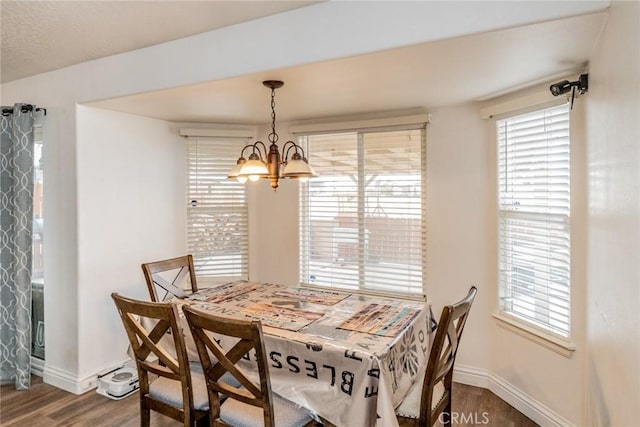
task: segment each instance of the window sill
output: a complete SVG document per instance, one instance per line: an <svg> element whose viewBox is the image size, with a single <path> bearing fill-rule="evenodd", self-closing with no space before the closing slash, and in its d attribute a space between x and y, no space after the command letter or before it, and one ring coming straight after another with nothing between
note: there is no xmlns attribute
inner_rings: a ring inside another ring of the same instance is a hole
<svg viewBox="0 0 640 427"><path fill-rule="evenodd" d="M428 301L426 294L406 294L389 291L379 291L368 288L353 289L337 287L332 287L300 282L300 286L305 288L324 291L332 291L345 293L356 294L374 297L390 298L395 299L400 299L409 301L426 302Z"/></svg>
<svg viewBox="0 0 640 427"><path fill-rule="evenodd" d="M498 326L515 333L529 340L555 352L567 358L571 358L575 350L575 346L570 340L555 336L533 326L528 325L521 321L507 314L502 313L492 314L497 321Z"/></svg>

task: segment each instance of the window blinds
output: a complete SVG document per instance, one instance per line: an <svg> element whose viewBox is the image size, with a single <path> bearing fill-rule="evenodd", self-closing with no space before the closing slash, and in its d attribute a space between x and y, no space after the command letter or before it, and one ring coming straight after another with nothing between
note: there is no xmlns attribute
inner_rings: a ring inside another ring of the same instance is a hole
<svg viewBox="0 0 640 427"><path fill-rule="evenodd" d="M422 295L424 278L423 271L426 241L424 208L426 196L424 191L425 149L424 128L391 131L357 132L311 135L301 137L299 142L308 144L309 161L320 175L301 186L300 229L300 282L321 286L380 292Z"/></svg>
<svg viewBox="0 0 640 427"><path fill-rule="evenodd" d="M500 306L503 311L560 336L569 337L570 327L569 309L570 305L570 166L569 105L554 107L497 121L498 144L499 228L499 272Z"/></svg>
<svg viewBox="0 0 640 427"><path fill-rule="evenodd" d="M195 267L199 277L210 278L214 281L223 281L247 279L248 275L248 210L244 186L236 181L227 179L228 171L236 161L239 152L246 140L237 138L187 138L187 244L189 253L193 254Z"/></svg>

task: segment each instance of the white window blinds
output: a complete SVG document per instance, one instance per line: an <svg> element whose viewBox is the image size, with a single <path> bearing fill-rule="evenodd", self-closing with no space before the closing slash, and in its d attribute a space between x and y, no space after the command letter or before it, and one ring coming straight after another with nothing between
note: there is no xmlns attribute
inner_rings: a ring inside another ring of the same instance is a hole
<svg viewBox="0 0 640 427"><path fill-rule="evenodd" d="M564 337L569 337L570 329L570 164L569 108L567 104L497 121L498 152L499 234L499 282L501 310L537 327Z"/></svg>
<svg viewBox="0 0 640 427"><path fill-rule="evenodd" d="M423 128L387 131L339 133L303 136L299 141L308 144L309 161L320 175L301 186L300 231L300 282L323 286L381 292L422 295L425 275L423 269L426 243L425 222L425 133Z"/></svg>
<svg viewBox="0 0 640 427"><path fill-rule="evenodd" d="M198 276L214 282L247 279L248 275L248 210L244 186L236 181L227 179L228 170L236 162L238 154L245 141L237 138L187 138L187 244L189 253L193 254L195 266Z"/></svg>

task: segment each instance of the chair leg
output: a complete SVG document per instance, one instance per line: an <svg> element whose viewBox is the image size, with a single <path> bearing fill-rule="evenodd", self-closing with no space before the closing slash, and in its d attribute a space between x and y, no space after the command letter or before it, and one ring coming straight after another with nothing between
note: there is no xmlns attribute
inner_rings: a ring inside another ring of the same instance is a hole
<svg viewBox="0 0 640 427"><path fill-rule="evenodd" d="M196 425L199 427L207 427L213 425L212 420L211 422L211 417L209 412L207 412L207 414L203 417L196 421Z"/></svg>
<svg viewBox="0 0 640 427"><path fill-rule="evenodd" d="M150 410L149 408L145 408L143 404L141 402L140 409L140 426L143 427L150 427Z"/></svg>
<svg viewBox="0 0 640 427"><path fill-rule="evenodd" d="M188 409L184 411L183 426L186 427L198 427L197 421L195 417L191 417L187 410L189 409L187 408Z"/></svg>
<svg viewBox="0 0 640 427"><path fill-rule="evenodd" d="M452 409L451 401L450 398L442 413L444 423L443 423L445 427L451 427L452 425L451 409Z"/></svg>

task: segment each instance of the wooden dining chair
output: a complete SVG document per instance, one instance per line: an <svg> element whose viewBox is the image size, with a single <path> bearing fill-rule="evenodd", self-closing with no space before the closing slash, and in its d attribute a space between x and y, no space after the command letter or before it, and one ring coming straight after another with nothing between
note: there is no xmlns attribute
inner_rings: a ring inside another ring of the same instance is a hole
<svg viewBox="0 0 640 427"><path fill-rule="evenodd" d="M207 383L210 408L210 420L212 426L239 426L248 427L253 426L278 427L311 426L316 424L312 420L310 412L279 396L272 393L262 329L260 322L214 316L197 311L188 306L182 306L197 348ZM255 383L236 363L252 350L255 350L260 383ZM220 336L232 337L238 340L230 350L224 350L216 340L211 337L210 332ZM238 388L220 380L226 372L231 375L238 381ZM227 399L221 404L221 396Z"/></svg>
<svg viewBox="0 0 640 427"><path fill-rule="evenodd" d="M175 305L164 303L145 302L127 298L113 292L112 296L129 338L138 372L140 388L140 425L145 427L150 425L150 411L154 410L181 422L187 427L208 416L209 404L205 380L201 373L191 372L188 361L182 328L178 324L178 312ZM142 317L148 319L149 323L155 325L149 330L143 323ZM166 343L163 337L171 341Z"/></svg>
<svg viewBox="0 0 640 427"><path fill-rule="evenodd" d="M438 324L429 357L424 377L414 384L401 404L395 411L403 425L426 426L433 426L438 420L446 426L451 426L451 406L453 369L460 340L470 309L477 292L476 286L472 286L465 298L455 304L444 307Z"/></svg>
<svg viewBox="0 0 640 427"><path fill-rule="evenodd" d="M181 298L185 298L188 294L184 291L183 284L188 274L191 290L192 293L197 291L197 283L192 255L191 254L180 257L147 263L141 265L147 284L151 300L155 302L163 301L174 296ZM163 296L159 297L159 290L165 291Z"/></svg>

